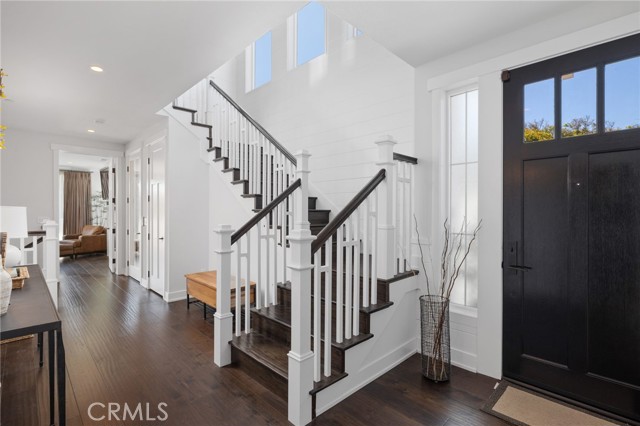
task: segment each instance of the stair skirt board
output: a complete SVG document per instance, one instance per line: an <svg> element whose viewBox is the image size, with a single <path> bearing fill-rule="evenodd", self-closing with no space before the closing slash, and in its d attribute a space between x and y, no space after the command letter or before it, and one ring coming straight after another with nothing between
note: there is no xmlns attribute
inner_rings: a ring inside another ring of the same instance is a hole
<svg viewBox="0 0 640 426"><path fill-rule="evenodd" d="M388 308L375 313L371 317L371 331L373 338L351 348L345 352L345 371L349 376L320 391L316 394L315 415L319 415L401 363L417 352L419 323L418 300L419 293L417 277L410 277L391 284L391 299L395 303ZM420 370L416 372L417 376L421 374Z"/></svg>

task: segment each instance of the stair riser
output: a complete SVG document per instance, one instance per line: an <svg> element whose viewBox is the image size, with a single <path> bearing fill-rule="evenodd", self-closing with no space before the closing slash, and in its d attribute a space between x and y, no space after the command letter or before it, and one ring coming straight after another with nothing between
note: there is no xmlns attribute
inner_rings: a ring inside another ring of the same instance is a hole
<svg viewBox="0 0 640 426"><path fill-rule="evenodd" d="M245 372L253 379L257 381L278 396L286 401L288 398L288 383L287 379L274 372L258 361L232 346L231 345L232 363L234 364Z"/></svg>
<svg viewBox="0 0 640 426"><path fill-rule="evenodd" d="M385 303L389 301L389 285L386 281L378 280L377 293L377 303ZM338 274L334 269L332 279L332 300L335 301L337 293L337 280ZM360 304L363 305L364 285L364 279L360 276L360 285L359 289L360 295ZM324 295L325 274L321 274L321 287ZM346 273L343 273L343 296L345 289L345 285L347 278ZM312 286L312 293L314 286L314 274L311 278Z"/></svg>
<svg viewBox="0 0 640 426"><path fill-rule="evenodd" d="M291 331L290 327L268 317L252 312L252 330L256 331L271 338L278 340L289 347L291 343L290 338ZM344 372L344 350L338 347L332 346L331 351L331 360L333 369L340 372ZM313 339L312 337L310 344L313 349ZM332 328L335 330L335 323ZM324 330L324 320L322 329ZM322 341L321 345L325 345Z"/></svg>
<svg viewBox="0 0 640 426"><path fill-rule="evenodd" d="M315 224L319 224L321 223L325 224L329 223L329 213L328 211L318 210L310 210L308 216L310 223Z"/></svg>
<svg viewBox="0 0 640 426"><path fill-rule="evenodd" d="M366 334L370 333L370 315L366 312L359 311L360 327L360 332ZM259 315L253 315L253 317L260 317L259 321L266 320L273 324L273 328L278 326L281 328L276 332L282 332L278 336L286 339L290 332L288 326L279 323L268 318L263 317ZM279 302L285 306L290 306L291 300L290 289L279 287L278 292ZM335 340L336 334L336 329L337 307L335 301L332 302L332 339ZM324 331L325 306L324 299L321 304L322 314L321 318L322 322L322 328ZM312 294L312 305L313 307L314 299ZM343 305L343 319L345 310ZM313 320L313 312L312 314L312 322Z"/></svg>
<svg viewBox="0 0 640 426"><path fill-rule="evenodd" d="M240 180L240 170L235 168L224 168L222 172L227 173L231 176L231 180Z"/></svg>
<svg viewBox="0 0 640 426"><path fill-rule="evenodd" d="M317 197L308 197L308 209L317 209Z"/></svg>

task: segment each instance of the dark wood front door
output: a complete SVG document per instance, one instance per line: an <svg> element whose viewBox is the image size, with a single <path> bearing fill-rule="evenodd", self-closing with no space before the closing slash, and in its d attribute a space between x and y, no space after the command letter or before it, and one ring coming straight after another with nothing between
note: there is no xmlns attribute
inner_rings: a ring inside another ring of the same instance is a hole
<svg viewBox="0 0 640 426"><path fill-rule="evenodd" d="M504 77L504 137L503 370L505 376L640 422L640 34L513 70Z"/></svg>

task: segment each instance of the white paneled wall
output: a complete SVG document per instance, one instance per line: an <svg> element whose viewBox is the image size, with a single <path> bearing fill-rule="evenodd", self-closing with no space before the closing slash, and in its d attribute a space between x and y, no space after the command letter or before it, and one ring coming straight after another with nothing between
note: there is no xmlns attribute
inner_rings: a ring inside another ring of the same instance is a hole
<svg viewBox="0 0 640 426"><path fill-rule="evenodd" d="M414 69L365 35L357 38L347 39L347 24L327 11L327 53L297 68L287 71L287 28L284 22L272 30L273 58L272 81L251 92L244 93L244 53L239 51L237 56L214 73L213 78L241 106L291 152L306 148L311 154L311 182L338 208L343 207L376 172L375 162L377 157L376 148L371 142L383 134L392 134L398 142L396 152L413 155L414 97Z"/></svg>

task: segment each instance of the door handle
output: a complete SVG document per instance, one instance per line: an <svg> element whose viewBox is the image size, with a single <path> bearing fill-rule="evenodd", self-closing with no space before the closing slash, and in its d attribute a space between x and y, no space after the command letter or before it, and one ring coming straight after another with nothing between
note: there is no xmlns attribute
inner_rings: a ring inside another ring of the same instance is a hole
<svg viewBox="0 0 640 426"><path fill-rule="evenodd" d="M160 237L159 240L164 240L164 237Z"/></svg>
<svg viewBox="0 0 640 426"><path fill-rule="evenodd" d="M510 265L506 268L509 269L510 269L518 271L527 272L533 269L531 267L519 265Z"/></svg>

